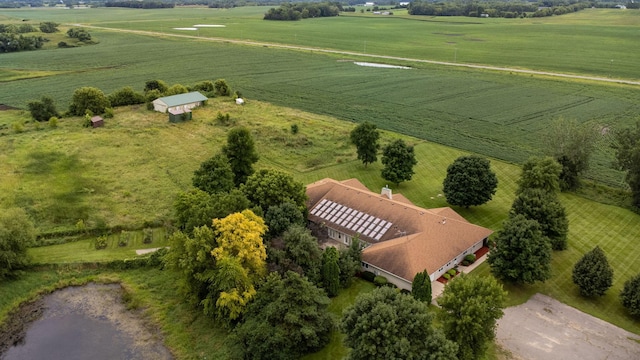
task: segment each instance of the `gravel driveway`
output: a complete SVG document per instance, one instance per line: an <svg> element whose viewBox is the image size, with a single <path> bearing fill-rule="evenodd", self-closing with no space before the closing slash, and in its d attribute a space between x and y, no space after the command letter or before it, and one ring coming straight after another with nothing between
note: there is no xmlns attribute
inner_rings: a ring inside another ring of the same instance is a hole
<svg viewBox="0 0 640 360"><path fill-rule="evenodd" d="M541 294L537 294L524 304L518 306L505 309L505 316L498 321L497 342L519 359L534 360L552 360L556 359L567 360L640 360L640 336L634 334L561 303L556 300Z"/></svg>

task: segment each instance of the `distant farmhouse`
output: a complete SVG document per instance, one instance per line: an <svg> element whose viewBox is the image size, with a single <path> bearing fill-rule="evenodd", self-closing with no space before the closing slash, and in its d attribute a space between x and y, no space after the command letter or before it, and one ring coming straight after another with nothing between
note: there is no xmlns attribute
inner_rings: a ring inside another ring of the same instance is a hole
<svg viewBox="0 0 640 360"><path fill-rule="evenodd" d="M449 207L430 209L419 208L401 194L392 194L391 189L384 187L381 194L372 192L356 179L341 181L326 178L307 186L309 221L325 231L327 236L349 246L356 235L366 246L362 254L363 268L376 274L385 276L389 281L400 288L410 290L413 279L417 273L427 270L432 282L463 260L465 255L474 253L486 245L487 238L492 234L492 230L471 224Z"/></svg>

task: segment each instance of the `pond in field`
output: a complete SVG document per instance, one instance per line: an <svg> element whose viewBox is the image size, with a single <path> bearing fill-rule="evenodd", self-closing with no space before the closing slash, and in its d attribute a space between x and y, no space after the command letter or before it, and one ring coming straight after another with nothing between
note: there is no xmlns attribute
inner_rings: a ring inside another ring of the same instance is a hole
<svg viewBox="0 0 640 360"><path fill-rule="evenodd" d="M170 352L162 343L161 339L150 331L135 314L125 308L122 302L122 290L118 284L90 284L80 287L68 287L46 296L38 303L38 310L42 309L41 316L23 329L9 325L9 331L22 333L10 341L13 342L4 353L0 353L0 360L35 359L61 360L84 359L96 360L119 359L172 359ZM22 316L29 317L26 312ZM35 311L33 307L29 311Z"/></svg>

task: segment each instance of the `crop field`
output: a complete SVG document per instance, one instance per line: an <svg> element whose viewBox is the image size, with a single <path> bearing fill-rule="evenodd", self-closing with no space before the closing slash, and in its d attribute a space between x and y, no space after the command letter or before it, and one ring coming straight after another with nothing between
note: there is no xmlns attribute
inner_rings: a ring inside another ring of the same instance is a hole
<svg viewBox="0 0 640 360"><path fill-rule="evenodd" d="M358 57L279 49L266 46L245 46L207 41L207 37L221 37L320 47L397 56L451 61L452 48L457 61L513 66L631 78L639 78L634 61L640 51L628 34L637 32L637 11L589 10L565 16L540 19L475 19L466 18L384 17L361 15L290 22L272 22L260 20L267 8L247 7L229 10L184 8L155 10L109 9L78 9L71 11L37 9L0 10L1 21L56 21L62 23L82 23L128 30L145 30L166 34L150 36L90 29L98 45L22 53L2 54L0 65L0 103L23 108L30 101L45 95L53 97L62 109L66 108L73 90L82 86L95 86L108 93L125 86L141 89L145 81L154 78L173 83L189 84L206 79L226 78L244 96L356 122L368 120L383 128L513 162L519 162L542 151L541 141L550 122L561 116L611 129L632 125L640 109L637 85L604 85L582 80L563 80L521 74L450 68L426 64L414 64L411 70L384 69L360 67L347 60ZM611 169L612 154L604 138L587 177L612 186L624 186L622 173ZM473 51L491 53L492 57L474 59L465 58L467 49L457 43L463 40L478 46L506 46ZM513 52L505 44L516 44L523 52L519 55L531 63L520 63L510 57ZM598 65L598 53L613 57L619 53L629 57ZM177 31L174 27L192 26L197 24L222 25L226 27L203 27L196 31ZM582 52L565 56L558 53L556 47L569 51L576 42ZM561 67L566 59L576 68ZM616 39L594 38L591 33Z"/></svg>

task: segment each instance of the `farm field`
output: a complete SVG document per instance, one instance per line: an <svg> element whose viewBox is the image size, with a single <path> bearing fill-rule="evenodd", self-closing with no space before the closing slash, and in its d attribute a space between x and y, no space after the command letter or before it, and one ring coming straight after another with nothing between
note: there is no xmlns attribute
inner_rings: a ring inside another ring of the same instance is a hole
<svg viewBox="0 0 640 360"><path fill-rule="evenodd" d="M573 14L544 18L510 19L486 19L458 17L409 16L404 10L394 11L394 16L377 16L370 14L343 13L340 17L311 19L292 22L282 21L265 21L261 19L269 7L242 7L234 9L181 8L150 10L117 9L113 8L77 9L70 11L46 10L4 10L0 14L16 19L50 20L62 23L80 23L114 28L257 41L318 47L372 54L456 62L527 68L531 69L632 79L640 79L640 72L635 64L639 49L634 41L640 19L640 11L620 11L616 9L587 9ZM174 29L189 27L197 24L225 25L222 27L202 27L195 31L183 31Z"/></svg>
<svg viewBox="0 0 640 360"><path fill-rule="evenodd" d="M203 38L193 39L148 36L91 30L99 45L21 53L2 54L0 69L3 90L0 94L0 103L24 108L28 102L47 94L55 99L60 109L65 109L74 90L82 86L95 86L108 93L127 85L139 90L148 79L162 79L170 83L190 84L201 80L223 78L247 97L355 122L370 121L382 128L513 162L521 162L529 156L542 153L541 141L550 122L560 116L614 130L632 124L640 111L637 86L601 84L585 81L569 80L418 64L411 70L385 69L357 66L350 61L357 57L210 42ZM622 173L611 169L612 154L605 137L593 160L592 168L587 177L612 186L624 186ZM96 23L106 22L110 16L132 16L134 24L145 24L170 15L172 10L164 12L98 9ZM50 14L56 21L72 13L79 17L90 9L76 12L31 11L31 19L45 18ZM242 23L248 10L239 10L239 18L231 11L212 11L213 14ZM339 17L339 21L378 21L378 19ZM217 17L201 18L202 22L219 22ZM187 16L193 9L174 9ZM275 26L284 26L279 23L260 21ZM296 22L306 27L307 22ZM25 14L8 12L15 16Z"/></svg>

